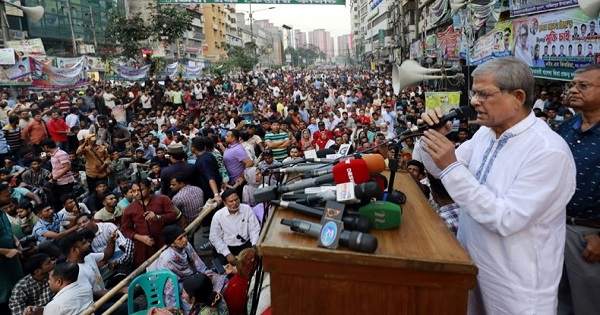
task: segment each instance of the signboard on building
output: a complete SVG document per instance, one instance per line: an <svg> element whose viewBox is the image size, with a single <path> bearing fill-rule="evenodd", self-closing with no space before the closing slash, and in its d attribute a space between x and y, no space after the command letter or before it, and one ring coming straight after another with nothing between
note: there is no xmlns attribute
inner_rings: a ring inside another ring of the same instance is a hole
<svg viewBox="0 0 600 315"><path fill-rule="evenodd" d="M600 52L600 38L597 27L598 20L591 19L578 8L550 12L514 20L514 31L515 35L514 46L514 56L531 66L534 76L541 78L570 81L573 77L573 72L577 69L593 63L595 54Z"/></svg>
<svg viewBox="0 0 600 315"><path fill-rule="evenodd" d="M277 1L267 0L249 0L251 1L243 0L158 0L158 4L271 4L301 4L305 5L309 4L316 5L345 5L347 1L343 0L281 0Z"/></svg>
<svg viewBox="0 0 600 315"><path fill-rule="evenodd" d="M5 49L0 49L0 65L14 65L15 63L15 52L13 48L3 48Z"/></svg>
<svg viewBox="0 0 600 315"><path fill-rule="evenodd" d="M385 31L384 29L380 29L378 33L378 37L379 45L380 47L384 47L385 43Z"/></svg>
<svg viewBox="0 0 600 315"><path fill-rule="evenodd" d="M32 55L44 55L46 54L44 46L40 38L34 38L36 39L21 40L7 41L5 46L8 48L14 48L15 52L21 57Z"/></svg>
<svg viewBox="0 0 600 315"><path fill-rule="evenodd" d="M510 15L513 16L527 15L549 11L571 7L578 5L578 0L520 0L518 1L509 1Z"/></svg>

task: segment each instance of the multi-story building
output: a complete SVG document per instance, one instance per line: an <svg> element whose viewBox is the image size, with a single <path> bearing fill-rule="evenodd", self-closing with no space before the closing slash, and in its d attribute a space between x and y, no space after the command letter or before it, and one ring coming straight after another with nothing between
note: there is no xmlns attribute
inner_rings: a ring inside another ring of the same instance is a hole
<svg viewBox="0 0 600 315"><path fill-rule="evenodd" d="M317 47L320 51L324 53L329 57L334 57L334 47L333 40L329 32L322 29L316 29L308 32L308 44Z"/></svg>
<svg viewBox="0 0 600 315"><path fill-rule="evenodd" d="M103 39L105 29L109 22L109 16L113 13L125 14L125 5L124 0L21 0L22 5L30 7L37 6L43 6L45 11L44 16L38 21L34 23L23 17L20 10L15 11L7 6L7 14L10 33L12 39L41 38L46 49L52 51L56 55L78 55L82 53L93 53L95 44Z"/></svg>
<svg viewBox="0 0 600 315"><path fill-rule="evenodd" d="M353 39L353 35L351 34L344 34L346 35L338 36L337 39L338 55L343 55L350 56L350 57L354 55Z"/></svg>
<svg viewBox="0 0 600 315"><path fill-rule="evenodd" d="M302 47L306 48L308 45L307 37L307 33L297 29L294 31L295 48L302 48Z"/></svg>
<svg viewBox="0 0 600 315"><path fill-rule="evenodd" d="M204 10L205 24L204 30L205 32L205 41L202 48L204 57L212 62L216 62L226 57L225 45L227 42L227 15L225 5L217 4L207 4L203 5Z"/></svg>

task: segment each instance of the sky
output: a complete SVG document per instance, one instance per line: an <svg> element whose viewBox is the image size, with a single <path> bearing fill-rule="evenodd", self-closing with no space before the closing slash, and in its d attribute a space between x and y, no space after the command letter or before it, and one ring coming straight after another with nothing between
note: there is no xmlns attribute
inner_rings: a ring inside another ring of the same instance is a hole
<svg viewBox="0 0 600 315"><path fill-rule="evenodd" d="M306 32L316 29L324 29L330 32L335 41L335 37L350 33L350 10L349 5L345 6L339 5L298 5L294 4L282 5L254 4L252 8L254 20L260 20L267 19L276 26L281 26L285 24L301 31ZM237 4L236 11L243 11L247 17L248 5ZM275 7L275 9L265 10L270 7Z"/></svg>

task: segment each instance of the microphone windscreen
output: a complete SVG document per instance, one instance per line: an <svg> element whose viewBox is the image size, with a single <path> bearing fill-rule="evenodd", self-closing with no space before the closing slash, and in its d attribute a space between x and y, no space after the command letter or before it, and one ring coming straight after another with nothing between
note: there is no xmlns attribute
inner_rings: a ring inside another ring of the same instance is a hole
<svg viewBox="0 0 600 315"><path fill-rule="evenodd" d="M367 233L363 233L355 231L351 231L348 237L348 247L359 252L368 253L374 253L378 246L378 241L376 237L372 235Z"/></svg>
<svg viewBox="0 0 600 315"><path fill-rule="evenodd" d="M383 175L379 173L371 173L371 180L379 185L382 192L385 192L386 188L387 190L388 182L388 178Z"/></svg>
<svg viewBox="0 0 600 315"><path fill-rule="evenodd" d="M367 182L357 185L355 188L355 197L363 202L368 202L373 198L378 199L382 199L383 193L379 185L375 182Z"/></svg>
<svg viewBox="0 0 600 315"><path fill-rule="evenodd" d="M360 184L366 182L370 179L370 175L367 168L367 163L363 160L351 159L347 159L340 162L333 167L333 175L335 184L339 184L343 183L352 182L356 184Z"/></svg>
<svg viewBox="0 0 600 315"><path fill-rule="evenodd" d="M383 156L379 154L366 154L362 156L362 160L366 161L369 172L370 173L380 173L385 170L385 162Z"/></svg>
<svg viewBox="0 0 600 315"><path fill-rule="evenodd" d="M359 213L360 215L369 219L371 223L371 228L379 230L389 229L394 228L399 226L401 221L402 210L400 206L396 204L390 202L384 201L375 201L363 206L359 208Z"/></svg>

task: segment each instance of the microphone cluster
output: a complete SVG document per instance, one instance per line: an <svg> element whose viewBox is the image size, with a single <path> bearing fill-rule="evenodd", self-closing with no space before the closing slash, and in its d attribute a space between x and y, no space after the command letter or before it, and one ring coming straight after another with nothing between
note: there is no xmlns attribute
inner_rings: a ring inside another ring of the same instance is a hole
<svg viewBox="0 0 600 315"><path fill-rule="evenodd" d="M343 214L339 219L343 224L343 228L339 233L339 243L353 250L366 253L374 253L377 247L377 239L372 235L367 233L372 229L391 229L399 226L401 218L401 204L407 199L402 192L395 191L391 194L385 194L387 183L378 178L385 167L384 158L378 154L365 154L365 155L346 158L330 162L323 159L309 160L314 163L292 164L302 162L309 162L305 160L296 160L279 169L274 169L273 173L303 173L301 181L276 187L272 186L256 189L254 196L257 202L269 202L274 205L290 209L308 216L319 218L326 217L325 203L333 201L341 204L343 208ZM291 227L292 231L319 238L319 234L325 223L317 224L297 219L289 220L284 220L280 223Z"/></svg>

